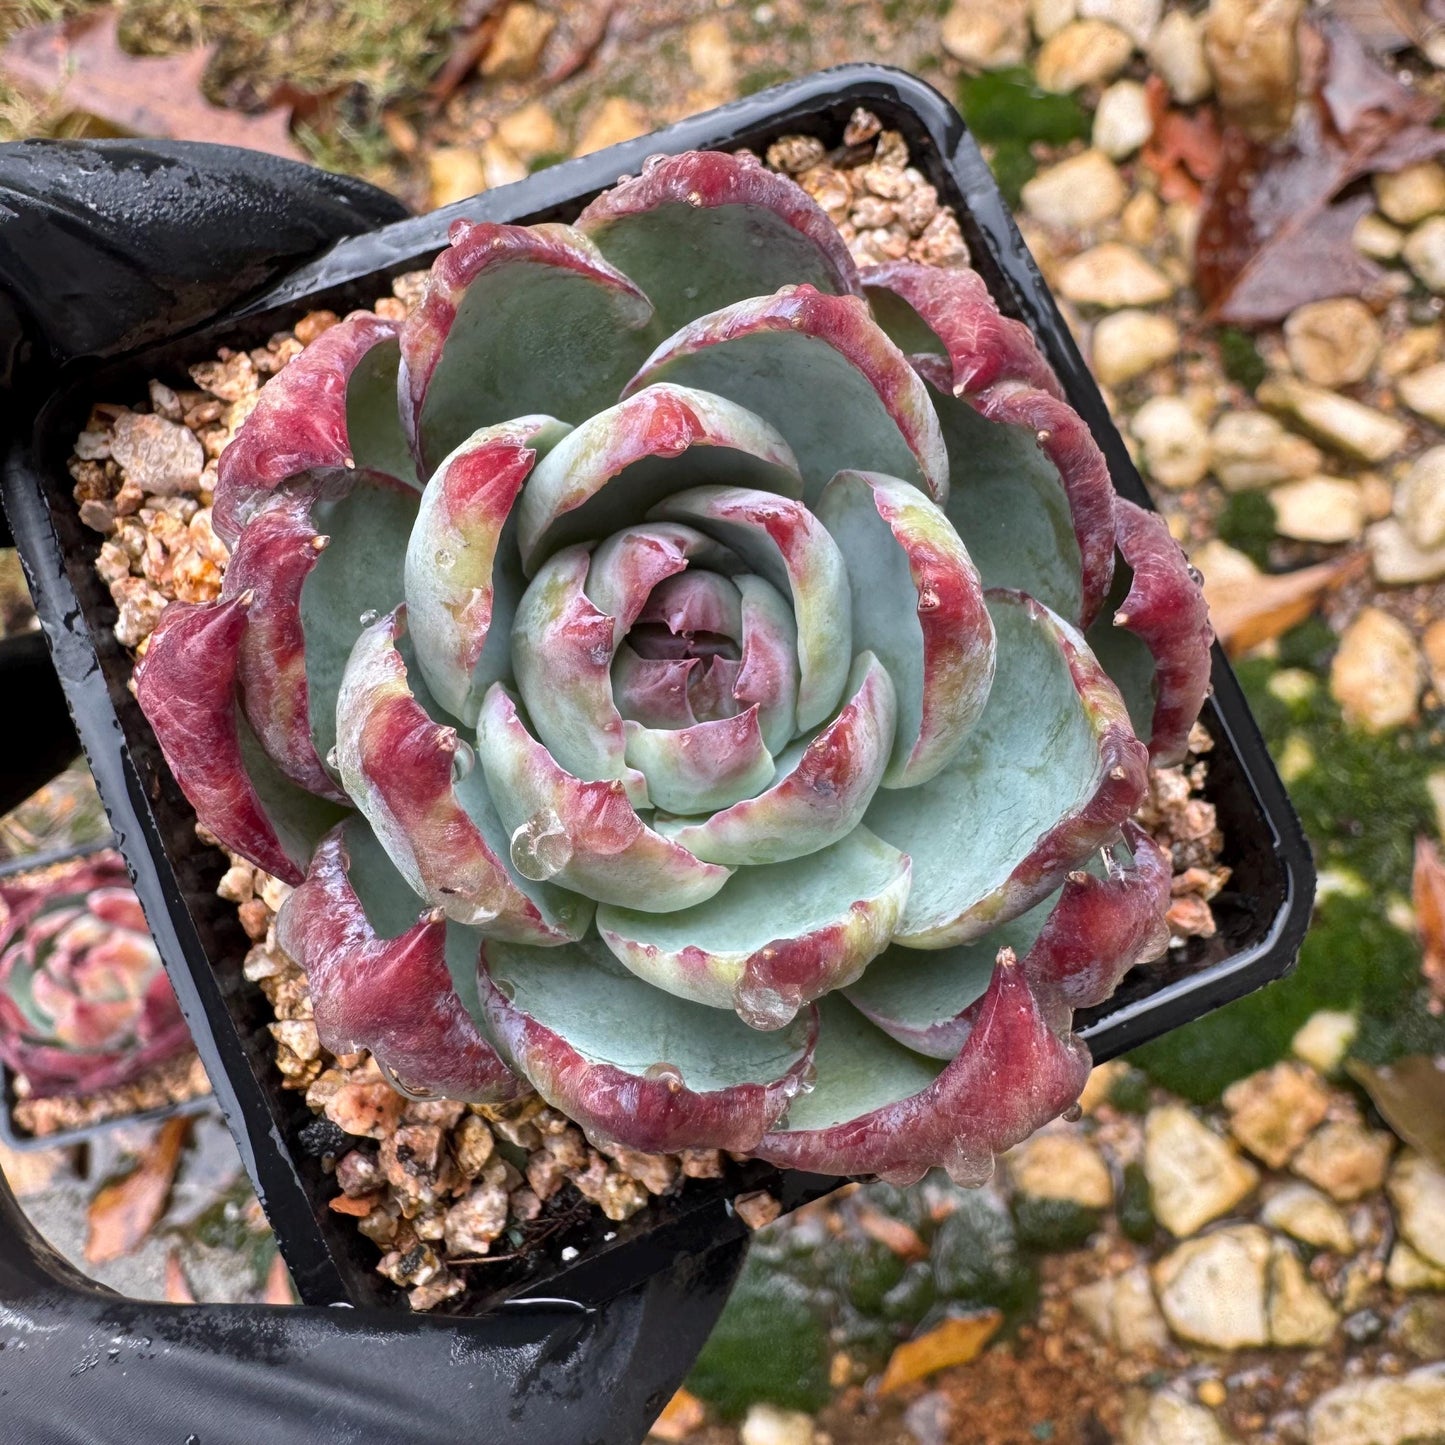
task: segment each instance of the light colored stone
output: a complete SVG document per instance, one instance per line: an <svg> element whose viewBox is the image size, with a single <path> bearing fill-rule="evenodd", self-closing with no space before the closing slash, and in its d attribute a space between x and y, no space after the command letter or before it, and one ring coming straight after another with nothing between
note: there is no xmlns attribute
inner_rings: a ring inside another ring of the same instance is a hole
<svg viewBox="0 0 1445 1445"><path fill-rule="evenodd" d="M1105 386L1118 386L1172 360L1179 353L1180 339L1178 327L1172 318L1135 309L1124 309L1101 318L1094 328L1091 340L1092 369Z"/></svg>
<svg viewBox="0 0 1445 1445"><path fill-rule="evenodd" d="M1330 1097L1317 1075L1301 1063L1283 1062L1234 1082L1224 1091L1223 1101L1234 1137L1270 1168L1282 1168L1311 1132L1327 1116Z"/></svg>
<svg viewBox="0 0 1445 1445"><path fill-rule="evenodd" d="M1403 1292L1438 1291L1445 1290L1445 1268L1432 1262L1405 1242L1401 1241L1395 1244L1388 1259L1385 1278L1390 1287Z"/></svg>
<svg viewBox="0 0 1445 1445"><path fill-rule="evenodd" d="M1445 698L1445 616L1430 623L1425 629L1421 638L1421 645L1432 687L1441 698Z"/></svg>
<svg viewBox="0 0 1445 1445"><path fill-rule="evenodd" d="M1272 485L1317 474L1323 465L1322 453L1313 443L1288 431L1276 418L1259 411L1226 411L1215 423L1211 433L1212 470L1227 491L1234 492Z"/></svg>
<svg viewBox="0 0 1445 1445"><path fill-rule="evenodd" d="M503 117L497 124L497 137L515 154L524 161L532 161L543 155L560 153L564 145L563 135L551 113L542 103L534 101Z"/></svg>
<svg viewBox="0 0 1445 1445"><path fill-rule="evenodd" d="M1078 13L1083 18L1107 22L1121 30L1141 49L1147 47L1159 23L1163 7L1162 0L1078 0Z"/></svg>
<svg viewBox="0 0 1445 1445"><path fill-rule="evenodd" d="M1398 225L1409 227L1445 210L1445 168L1435 161L1427 161L1392 172L1381 172L1372 177L1379 209L1388 220Z"/></svg>
<svg viewBox="0 0 1445 1445"><path fill-rule="evenodd" d="M1235 1439L1204 1406L1167 1390L1161 1390L1151 1394L1135 1393L1127 1400L1121 1424L1120 1445L1233 1445Z"/></svg>
<svg viewBox="0 0 1445 1445"><path fill-rule="evenodd" d="M1313 1183L1339 1202L1351 1202L1379 1188L1383 1182L1393 1145L1393 1137L1386 1132L1370 1130L1360 1123L1346 1120L1327 1123L1319 1129L1294 1157L1291 1167L1295 1173Z"/></svg>
<svg viewBox="0 0 1445 1445"><path fill-rule="evenodd" d="M1400 256L1404 241L1403 233L1377 212L1365 213L1357 223L1352 234L1352 241L1356 249L1370 258L1382 261L1390 261Z"/></svg>
<svg viewBox="0 0 1445 1445"><path fill-rule="evenodd" d="M1270 499L1275 509L1276 529L1279 535L1297 540L1328 544L1338 544L1356 540L1362 536L1367 518L1365 501L1359 485L1351 480L1324 475L1281 485L1271 492Z"/></svg>
<svg viewBox="0 0 1445 1445"><path fill-rule="evenodd" d="M576 156L586 155L644 134L651 128L647 114L637 102L623 96L610 96L603 101L586 127L575 148Z"/></svg>
<svg viewBox="0 0 1445 1445"><path fill-rule="evenodd" d="M1382 347L1377 363L1377 371L1385 377L1394 379L1416 371L1436 360L1440 354L1440 328L1438 322L1425 325L1409 327L1390 338Z"/></svg>
<svg viewBox="0 0 1445 1445"><path fill-rule="evenodd" d="M1405 261L1421 282L1435 294L1445 292L1445 216L1433 216L1417 226L1405 240L1402 251Z"/></svg>
<svg viewBox="0 0 1445 1445"><path fill-rule="evenodd" d="M525 0L514 0L505 9L493 39L480 64L480 72L485 77L495 79L525 79L535 71L543 48L557 25L556 16Z"/></svg>
<svg viewBox="0 0 1445 1445"><path fill-rule="evenodd" d="M1413 411L1439 426L1445 426L1445 360L1422 368L1400 378L1397 385L1401 400Z"/></svg>
<svg viewBox="0 0 1445 1445"><path fill-rule="evenodd" d="M110 455L122 469L125 481L138 487L147 495L176 496L197 493L206 459L201 442L191 429L158 415L125 412L116 417L110 439Z"/></svg>
<svg viewBox="0 0 1445 1445"><path fill-rule="evenodd" d="M1406 1241L1433 1265L1445 1268L1445 1171L1424 1155L1408 1149L1397 1160L1389 1175L1387 1191L1396 1211L1400 1231Z"/></svg>
<svg viewBox="0 0 1445 1445"><path fill-rule="evenodd" d="M1262 383L1256 393L1261 405L1295 419L1318 439L1342 452L1368 463L1378 463L1401 450L1409 434L1409 427L1397 418L1334 392L1289 377L1273 376Z"/></svg>
<svg viewBox="0 0 1445 1445"><path fill-rule="evenodd" d="M1238 1349L1268 1343L1267 1280L1272 1244L1268 1232L1258 1225L1246 1224L1220 1229L1202 1237L1185 1241L1155 1264L1154 1277L1160 1308L1173 1334L1186 1341L1218 1349Z"/></svg>
<svg viewBox="0 0 1445 1445"><path fill-rule="evenodd" d="M521 158L497 136L491 136L482 143L480 155L488 190L522 180L528 173L528 168Z"/></svg>
<svg viewBox="0 0 1445 1445"><path fill-rule="evenodd" d="M1168 1329L1156 1303L1146 1266L1139 1264L1117 1275L1102 1278L1074 1290L1070 1299L1104 1340L1129 1355L1162 1352L1169 1343Z"/></svg>
<svg viewBox="0 0 1445 1445"><path fill-rule="evenodd" d="M1168 299L1174 293L1175 285L1167 276L1133 248L1118 242L1109 242L1088 249L1063 263L1058 271L1058 287L1069 301L1113 309L1151 305Z"/></svg>
<svg viewBox="0 0 1445 1445"><path fill-rule="evenodd" d="M441 146L433 149L427 156L427 162L431 204L435 209L468 198L484 191L487 187L486 176L479 151L470 146Z"/></svg>
<svg viewBox="0 0 1445 1445"><path fill-rule="evenodd" d="M1372 733L1403 725L1417 717L1417 706L1423 682L1423 660L1408 626L1377 607L1365 607L1344 632L1331 667L1330 688L1347 721ZM1333 1142L1343 1142L1345 1134L1331 1135ZM1332 1124L1331 1129L1340 1130L1351 1126Z"/></svg>
<svg viewBox="0 0 1445 1445"><path fill-rule="evenodd" d="M1420 550L1429 550L1445 544L1445 445L1430 448L1415 459L1397 489L1395 496L1395 512L1411 540Z"/></svg>
<svg viewBox="0 0 1445 1445"><path fill-rule="evenodd" d="M1117 76L1127 63L1134 48L1131 38L1116 26L1101 20L1079 19L1065 26L1044 42L1035 60L1035 75L1040 86L1049 91L1068 92L1089 86L1106 84Z"/></svg>
<svg viewBox="0 0 1445 1445"><path fill-rule="evenodd" d="M1355 1246L1346 1218L1338 1206L1320 1191L1305 1183L1288 1183L1272 1193L1263 1205L1260 1215L1262 1220L1303 1243L1345 1255L1353 1253Z"/></svg>
<svg viewBox="0 0 1445 1445"><path fill-rule="evenodd" d="M1096 1148L1077 1134L1056 1133L1039 1135L1021 1145L1007 1156L1009 1176L1016 1191L1035 1198L1067 1201L1091 1209L1106 1210L1113 1201L1113 1186L1108 1166Z"/></svg>
<svg viewBox="0 0 1445 1445"><path fill-rule="evenodd" d="M1165 230L1173 242L1174 249L1187 274L1192 274L1195 264L1198 235L1202 210L1199 204L1181 200L1170 202L1164 213Z"/></svg>
<svg viewBox="0 0 1445 1445"><path fill-rule="evenodd" d="M736 67L727 23L723 15L708 15L689 26L685 36L685 48L690 68L701 82L705 98L721 101L732 95L736 82Z"/></svg>
<svg viewBox="0 0 1445 1445"><path fill-rule="evenodd" d="M1030 19L1034 33L1040 41L1046 40L1077 18L1077 0L1030 0L1029 9Z"/></svg>
<svg viewBox="0 0 1445 1445"><path fill-rule="evenodd" d="M1021 195L1024 208L1039 221L1063 230L1089 230L1118 214L1128 192L1115 164L1098 149L1089 149L1041 171L1022 186Z"/></svg>
<svg viewBox="0 0 1445 1445"><path fill-rule="evenodd" d="M1258 1171L1239 1155L1231 1143L1215 1133L1182 1104L1171 1104L1152 1109L1145 1120L1143 1165L1155 1213L1160 1223L1178 1238L1188 1236L1241 1203L1258 1183Z"/></svg>
<svg viewBox="0 0 1445 1445"><path fill-rule="evenodd" d="M1148 190L1142 189L1135 192L1125 204L1120 217L1120 231L1122 239L1135 247L1146 248L1158 240L1163 212L1158 197Z"/></svg>
<svg viewBox="0 0 1445 1445"><path fill-rule="evenodd" d="M1423 1367L1403 1376L1348 1381L1321 1395L1310 1408L1307 1418L1309 1445L1425 1445L1445 1439L1445 1363Z"/></svg>
<svg viewBox="0 0 1445 1445"><path fill-rule="evenodd" d="M1304 0L1212 0L1204 22L1205 46L1220 103L1226 116L1258 139L1276 135L1287 129L1294 110L1297 73L1296 27Z"/></svg>
<svg viewBox="0 0 1445 1445"><path fill-rule="evenodd" d="M1121 160L1133 155L1152 137L1153 119L1144 87L1139 81L1123 79L1114 82L1101 95L1093 120L1092 138L1094 146L1112 159Z"/></svg>
<svg viewBox="0 0 1445 1445"><path fill-rule="evenodd" d="M1382 331L1371 310L1357 299L1344 297L1308 303L1295 309L1284 322L1287 353L1297 373L1307 381L1326 388L1344 387L1365 379L1374 364L1382 344Z"/></svg>
<svg viewBox="0 0 1445 1445"><path fill-rule="evenodd" d="M1188 402L1178 396L1163 395L1150 398L1135 414L1130 424L1131 431L1142 447L1144 464L1151 478L1163 486L1177 491L1195 485L1208 473L1210 466L1209 434Z"/></svg>
<svg viewBox="0 0 1445 1445"><path fill-rule="evenodd" d="M740 1429L740 1445L813 1445L814 1429L811 1417L800 1411L784 1409L765 1403L758 1403L750 1407Z"/></svg>
<svg viewBox="0 0 1445 1445"><path fill-rule="evenodd" d="M956 0L940 23L940 43L947 54L969 67L980 69L1000 68L1018 64L1024 59L1028 38L1028 0Z"/></svg>
<svg viewBox="0 0 1445 1445"><path fill-rule="evenodd" d="M1215 86L1205 52L1202 21L1183 10L1171 10L1161 21L1148 49L1151 65L1165 82L1174 100L1183 105L1195 104L1206 98Z"/></svg>
<svg viewBox="0 0 1445 1445"><path fill-rule="evenodd" d="M1338 1315L1320 1288L1310 1280L1293 1247L1284 1241L1277 1239L1272 1242L1269 1271L1268 1324L1271 1343L1284 1347L1318 1347L1330 1342L1339 1323Z"/></svg>
<svg viewBox="0 0 1445 1445"><path fill-rule="evenodd" d="M1385 585L1395 586L1435 580L1445 575L1445 545L1426 551L1415 546L1405 529L1396 519L1391 518L1377 523L1367 529L1366 540L1376 578Z"/></svg>

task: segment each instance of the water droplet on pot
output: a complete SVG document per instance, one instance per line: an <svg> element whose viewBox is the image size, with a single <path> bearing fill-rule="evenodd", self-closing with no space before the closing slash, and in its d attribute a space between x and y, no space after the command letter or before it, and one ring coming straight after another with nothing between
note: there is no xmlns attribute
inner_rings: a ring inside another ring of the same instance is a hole
<svg viewBox="0 0 1445 1445"><path fill-rule="evenodd" d="M671 1092L678 1092L684 1087L683 1071L676 1065L668 1062L660 1061L649 1066L644 1072L645 1079L664 1083Z"/></svg>
<svg viewBox="0 0 1445 1445"><path fill-rule="evenodd" d="M457 739L452 762L452 775L453 781L461 781L469 775L475 765L476 757L474 749L464 740Z"/></svg>
<svg viewBox="0 0 1445 1445"><path fill-rule="evenodd" d="M544 881L551 878L567 865L572 855L571 843L559 817L553 809L546 808L530 818L513 832L510 843L510 854L513 865L523 877L533 881Z"/></svg>
<svg viewBox="0 0 1445 1445"><path fill-rule="evenodd" d="M378 611L374 609L367 609L360 614L359 621L363 627L368 627L374 624L378 619L380 615Z"/></svg>

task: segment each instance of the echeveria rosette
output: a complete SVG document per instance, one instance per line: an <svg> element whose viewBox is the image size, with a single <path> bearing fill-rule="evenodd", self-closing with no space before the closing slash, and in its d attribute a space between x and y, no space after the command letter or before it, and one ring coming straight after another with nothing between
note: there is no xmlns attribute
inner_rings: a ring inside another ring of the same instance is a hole
<svg viewBox="0 0 1445 1445"><path fill-rule="evenodd" d="M190 1047L190 1036L120 858L103 854L52 871L0 881L0 1060L24 1078L32 1097L73 1096L121 1087L173 1058Z"/></svg>
<svg viewBox="0 0 1445 1445"><path fill-rule="evenodd" d="M1001 317L977 275L903 264L858 271L828 217L797 186L746 157L699 153L657 159L591 203L571 226L457 222L420 305L400 328L360 312L328 331L270 383L221 463L215 514L235 552L217 603L168 609L137 672L138 694L180 784L216 837L297 886L280 914L279 939L308 971L322 1041L338 1051L367 1047L403 1089L495 1103L530 1085L597 1138L645 1150L721 1147L807 1168L911 1179L940 1163L965 1180L1076 1098L1089 1062L1070 1019L1163 945L1169 862L1128 819L1145 794L1148 749L1177 750L1203 698L1209 638L1196 583L1160 523L1117 502L1101 455L1023 326Z"/></svg>

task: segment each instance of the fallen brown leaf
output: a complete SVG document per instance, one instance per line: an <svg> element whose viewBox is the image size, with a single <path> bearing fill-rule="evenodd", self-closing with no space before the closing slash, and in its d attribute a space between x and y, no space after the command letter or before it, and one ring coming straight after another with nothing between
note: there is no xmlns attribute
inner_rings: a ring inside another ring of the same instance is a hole
<svg viewBox="0 0 1445 1445"><path fill-rule="evenodd" d="M1002 1324L1003 1314L994 1308L962 1316L950 1316L924 1334L896 1346L879 1383L879 1395L885 1395L945 1368L969 1363L978 1356Z"/></svg>
<svg viewBox="0 0 1445 1445"><path fill-rule="evenodd" d="M669 1401L651 1427L648 1438L663 1441L670 1445L677 1445L702 1426L706 1417L705 1408L700 1400L685 1388L679 1388Z"/></svg>
<svg viewBox="0 0 1445 1445"><path fill-rule="evenodd" d="M240 146L295 160L307 159L290 136L291 105L282 103L254 116L211 104L201 93L200 83L213 55L213 47L203 46L176 57L131 56L121 48L118 37L120 12L109 7L59 22L18 31L0 51L0 70L15 83L50 96L62 104L105 121L126 133L149 138L206 141Z"/></svg>
<svg viewBox="0 0 1445 1445"><path fill-rule="evenodd" d="M1207 308L1207 319L1243 325L1272 323L1305 302L1341 295L1357 295L1380 282L1384 272L1352 247L1353 226L1370 203L1367 197L1337 200L1344 188L1362 177L1430 159L1445 149L1445 133L1432 127L1439 108L1433 98L1406 87L1369 55L1353 30L1339 21L1323 18L1300 26L1301 94L1290 133L1278 141L1256 142L1235 126L1225 129L1218 173L1206 189L1196 252L1196 287Z"/></svg>
<svg viewBox="0 0 1445 1445"><path fill-rule="evenodd" d="M278 1251L273 1257L262 1292L262 1302L270 1305L287 1306L297 1303L288 1269Z"/></svg>
<svg viewBox="0 0 1445 1445"><path fill-rule="evenodd" d="M329 1208L336 1213L349 1216L364 1217L371 1212L380 1196L376 1194L357 1197L343 1195L336 1195L328 1201Z"/></svg>
<svg viewBox="0 0 1445 1445"><path fill-rule="evenodd" d="M886 1215L880 1211L865 1206L859 1209L855 1217L858 1225L863 1232L901 1258L910 1262L926 1258L928 1254L928 1248L915 1230L904 1222Z"/></svg>
<svg viewBox="0 0 1445 1445"><path fill-rule="evenodd" d="M1346 1069L1367 1092L1385 1120L1400 1138L1445 1168L1445 1068L1440 1060L1427 1054L1401 1057L1388 1066L1373 1066L1351 1059L1346 1062Z"/></svg>
<svg viewBox="0 0 1445 1445"><path fill-rule="evenodd" d="M1206 575L1204 589L1217 639L1232 657L1279 636L1311 615L1325 593L1361 573L1369 563L1363 553L1348 553L1329 561L1280 575L1262 573L1246 578L1233 578L1212 582Z"/></svg>
<svg viewBox="0 0 1445 1445"><path fill-rule="evenodd" d="M1145 86L1154 125L1151 137L1142 150L1140 159L1158 178L1160 195L1167 201L1183 201L1193 206L1200 201L1203 185L1214 178L1220 169L1222 140L1217 114L1212 107L1204 107L1192 112L1170 106L1167 86L1158 75L1150 75Z"/></svg>
<svg viewBox="0 0 1445 1445"><path fill-rule="evenodd" d="M167 1302L177 1304L193 1304L197 1302L177 1252L173 1249L168 1254L165 1262L164 1285L164 1298Z"/></svg>
<svg viewBox="0 0 1445 1445"><path fill-rule="evenodd" d="M1434 841L1422 836L1416 839L1412 885L1413 903L1423 951L1422 970L1429 992L1433 1012L1445 1011L1445 864Z"/></svg>
<svg viewBox="0 0 1445 1445"><path fill-rule="evenodd" d="M491 44L508 0L469 0L459 14L449 53L428 87L428 98L433 106L439 106L451 96L460 84L475 68Z"/></svg>
<svg viewBox="0 0 1445 1445"><path fill-rule="evenodd" d="M91 1202L88 1213L88 1233L84 1253L86 1261L93 1265L114 1261L136 1249L164 1211L191 1123L187 1117L164 1121L145 1150L136 1168L123 1178L102 1188Z"/></svg>

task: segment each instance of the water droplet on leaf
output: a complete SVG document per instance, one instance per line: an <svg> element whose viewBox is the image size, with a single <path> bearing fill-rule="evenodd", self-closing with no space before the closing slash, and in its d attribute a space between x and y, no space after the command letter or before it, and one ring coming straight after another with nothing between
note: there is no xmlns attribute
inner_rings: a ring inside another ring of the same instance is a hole
<svg viewBox="0 0 1445 1445"><path fill-rule="evenodd" d="M553 877L569 862L572 855L571 843L557 813L549 808L539 812L517 828L511 836L510 853L513 865L523 877L533 881L544 881Z"/></svg>
<svg viewBox="0 0 1445 1445"><path fill-rule="evenodd" d="M449 568L455 563L456 559L455 553L446 548L439 548L434 555L434 564L440 568Z"/></svg>
<svg viewBox="0 0 1445 1445"><path fill-rule="evenodd" d="M333 770L339 771L339 748L333 745L326 754L325 761L327 767Z"/></svg>
<svg viewBox="0 0 1445 1445"><path fill-rule="evenodd" d="M378 619L380 615L378 611L374 609L367 609L360 614L359 621L363 627L368 627L374 624Z"/></svg>
<svg viewBox="0 0 1445 1445"><path fill-rule="evenodd" d="M744 1023L753 1028L765 1031L777 1030L792 1022L797 1013L797 1005L784 997L776 988L743 980L737 987L734 1000L735 1010Z"/></svg>
<svg viewBox="0 0 1445 1445"><path fill-rule="evenodd" d="M668 1062L660 1061L649 1066L644 1072L645 1079L664 1083L671 1092L677 1092L684 1087L683 1071L676 1065Z"/></svg>
<svg viewBox="0 0 1445 1445"><path fill-rule="evenodd" d="M464 740L457 739L452 762L452 775L453 781L461 781L469 775L475 765L476 757L474 749Z"/></svg>

